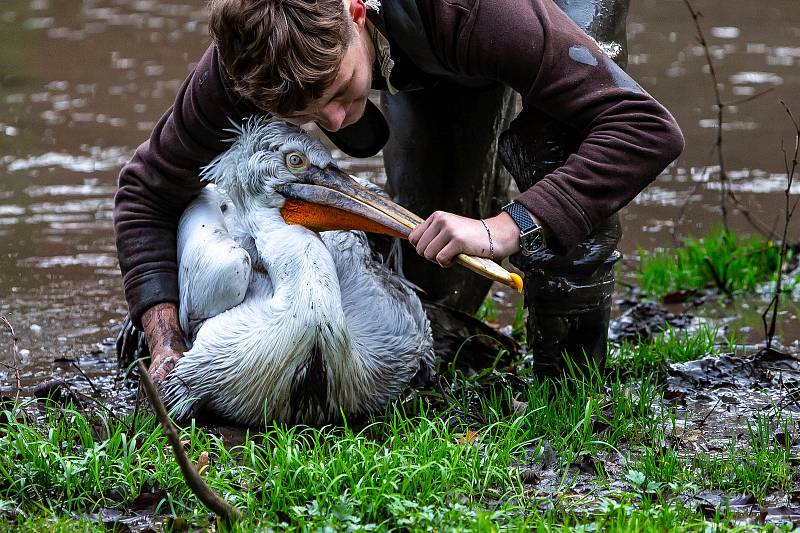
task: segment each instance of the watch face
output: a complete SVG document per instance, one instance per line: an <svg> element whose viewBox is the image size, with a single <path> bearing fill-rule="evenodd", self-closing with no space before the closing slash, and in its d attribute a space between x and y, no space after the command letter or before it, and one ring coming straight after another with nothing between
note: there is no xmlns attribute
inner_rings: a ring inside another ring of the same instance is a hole
<svg viewBox="0 0 800 533"><path fill-rule="evenodd" d="M543 233L541 227L537 227L532 230L521 235L521 247L523 254L528 255L535 253L545 248L545 243Z"/></svg>

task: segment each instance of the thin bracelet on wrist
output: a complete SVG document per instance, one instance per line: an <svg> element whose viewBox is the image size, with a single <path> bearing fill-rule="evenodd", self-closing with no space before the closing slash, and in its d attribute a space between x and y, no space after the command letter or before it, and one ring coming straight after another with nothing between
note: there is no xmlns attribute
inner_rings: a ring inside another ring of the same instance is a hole
<svg viewBox="0 0 800 533"><path fill-rule="evenodd" d="M489 228L485 221L481 218L480 220L486 230L488 236L489 242L489 258L494 261L493 241L491 233Z"/></svg>

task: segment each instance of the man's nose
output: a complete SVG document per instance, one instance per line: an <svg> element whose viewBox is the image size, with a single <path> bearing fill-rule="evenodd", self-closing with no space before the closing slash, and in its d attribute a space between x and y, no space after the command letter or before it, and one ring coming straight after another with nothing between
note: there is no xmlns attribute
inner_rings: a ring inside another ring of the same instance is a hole
<svg viewBox="0 0 800 533"><path fill-rule="evenodd" d="M328 131L338 131L342 126L346 117L346 109L341 105L337 103L331 103L322 109L319 117L321 126Z"/></svg>

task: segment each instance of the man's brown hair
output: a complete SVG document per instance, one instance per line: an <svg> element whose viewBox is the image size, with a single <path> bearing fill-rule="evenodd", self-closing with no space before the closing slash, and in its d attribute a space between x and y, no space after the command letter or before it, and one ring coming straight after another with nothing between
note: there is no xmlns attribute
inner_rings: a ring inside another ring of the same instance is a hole
<svg viewBox="0 0 800 533"><path fill-rule="evenodd" d="M314 100L318 99L336 78L343 56L353 36L352 22L341 0L211 0L209 4L209 32L218 49L222 63L233 80L235 89L240 95L266 111L279 115L288 115L304 109Z"/></svg>

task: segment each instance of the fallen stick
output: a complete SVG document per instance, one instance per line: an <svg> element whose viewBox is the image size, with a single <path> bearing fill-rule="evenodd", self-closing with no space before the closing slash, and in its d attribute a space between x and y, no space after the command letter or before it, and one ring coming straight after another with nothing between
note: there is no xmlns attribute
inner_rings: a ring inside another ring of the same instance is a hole
<svg viewBox="0 0 800 533"><path fill-rule="evenodd" d="M218 495L207 485L191 462L181 442L177 428L170 419L153 381L143 363L139 359L138 364L141 381L158 419L168 439L185 480L188 486L201 502L212 511L230 521L236 521L242 518L240 510L230 504Z"/></svg>

